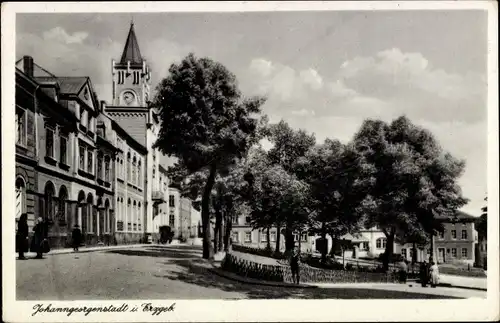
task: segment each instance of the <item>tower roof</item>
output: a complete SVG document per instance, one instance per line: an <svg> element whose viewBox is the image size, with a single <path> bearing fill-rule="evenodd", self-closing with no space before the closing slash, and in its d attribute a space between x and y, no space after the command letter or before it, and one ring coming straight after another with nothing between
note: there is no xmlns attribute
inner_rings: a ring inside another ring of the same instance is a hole
<svg viewBox="0 0 500 323"><path fill-rule="evenodd" d="M132 22L130 28L128 35L123 52L121 57L120 64L126 64L129 60L133 64L143 64L143 59L141 55L134 29L134 25Z"/></svg>

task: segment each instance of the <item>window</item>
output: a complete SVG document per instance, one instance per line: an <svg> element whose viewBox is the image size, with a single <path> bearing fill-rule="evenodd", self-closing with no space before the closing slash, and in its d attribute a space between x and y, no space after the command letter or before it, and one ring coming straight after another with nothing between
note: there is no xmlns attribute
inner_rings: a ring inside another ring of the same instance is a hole
<svg viewBox="0 0 500 323"><path fill-rule="evenodd" d="M402 248L401 250L401 254L404 259L408 258L407 257L407 250L406 248Z"/></svg>
<svg viewBox="0 0 500 323"><path fill-rule="evenodd" d="M93 152L89 150L87 152L87 172L89 173L93 173Z"/></svg>
<svg viewBox="0 0 500 323"><path fill-rule="evenodd" d="M238 216L236 215L232 217L232 224L238 225Z"/></svg>
<svg viewBox="0 0 500 323"><path fill-rule="evenodd" d="M46 155L49 157L54 158L54 129L48 128L46 128Z"/></svg>
<svg viewBox="0 0 500 323"><path fill-rule="evenodd" d="M463 258L467 258L468 256L468 252L467 248L462 248L461 253L461 257Z"/></svg>
<svg viewBox="0 0 500 323"><path fill-rule="evenodd" d="M26 111L22 109L16 109L16 144L22 145L26 145Z"/></svg>
<svg viewBox="0 0 500 323"><path fill-rule="evenodd" d="M141 187L142 187L142 168L141 161L139 158L138 165L138 186Z"/></svg>
<svg viewBox="0 0 500 323"><path fill-rule="evenodd" d="M246 218L245 216L245 224L247 224L247 225L251 223L251 219L248 215Z"/></svg>
<svg viewBox="0 0 500 323"><path fill-rule="evenodd" d="M127 155L127 181L130 181L131 179L131 164L130 151Z"/></svg>
<svg viewBox="0 0 500 323"><path fill-rule="evenodd" d="M440 239L444 239L444 231L438 231L438 238Z"/></svg>
<svg viewBox="0 0 500 323"><path fill-rule="evenodd" d="M171 207L175 207L175 197L174 195L170 195L169 198L169 206Z"/></svg>
<svg viewBox="0 0 500 323"><path fill-rule="evenodd" d="M234 242L238 243L239 241L239 233L237 232L233 232L232 235L233 244Z"/></svg>
<svg viewBox="0 0 500 323"><path fill-rule="evenodd" d="M124 168L123 159L120 159L120 169L118 173L119 173L120 178L122 178L123 180L124 176Z"/></svg>
<svg viewBox="0 0 500 323"><path fill-rule="evenodd" d="M104 167L105 175L104 179L106 182L110 182L111 181L110 176L110 157L108 156L106 156L104 162L105 166Z"/></svg>
<svg viewBox="0 0 500 323"><path fill-rule="evenodd" d="M136 179L137 181L136 174L136 158L134 155L132 162L132 175L131 182L134 184L136 184Z"/></svg>
<svg viewBox="0 0 500 323"><path fill-rule="evenodd" d="M452 253L452 257L455 258L457 257L457 249L456 248L452 248L451 251Z"/></svg>
<svg viewBox="0 0 500 323"><path fill-rule="evenodd" d="M68 142L66 137L61 136L60 139L60 156L59 161L64 164L67 164L67 144Z"/></svg>
<svg viewBox="0 0 500 323"><path fill-rule="evenodd" d="M103 179L102 174L102 167L103 157L101 153L99 153L97 159L97 176L99 179Z"/></svg>
<svg viewBox="0 0 500 323"><path fill-rule="evenodd" d="M466 240L467 238L467 230L462 230L461 237L462 239Z"/></svg>
<svg viewBox="0 0 500 323"><path fill-rule="evenodd" d="M456 239L457 238L457 234L456 230L451 230L451 233L452 239Z"/></svg>
<svg viewBox="0 0 500 323"><path fill-rule="evenodd" d="M303 242L307 242L307 235L308 237L307 233L302 233L301 237L301 241Z"/></svg>
<svg viewBox="0 0 500 323"><path fill-rule="evenodd" d="M261 242L267 242L267 232L263 231L261 233Z"/></svg>
<svg viewBox="0 0 500 323"><path fill-rule="evenodd" d="M376 240L376 248L379 249L385 249L386 247L387 240L384 238L380 238Z"/></svg>
<svg viewBox="0 0 500 323"><path fill-rule="evenodd" d="M270 238L271 242L275 242L276 240L276 233L277 232L273 231L270 233Z"/></svg>
<svg viewBox="0 0 500 323"><path fill-rule="evenodd" d="M175 225L175 216L174 214L170 214L169 217L169 225L172 229Z"/></svg>
<svg viewBox="0 0 500 323"><path fill-rule="evenodd" d="M368 250L369 248L369 243L367 242L362 242L361 245L361 250Z"/></svg>
<svg viewBox="0 0 500 323"><path fill-rule="evenodd" d="M251 231L246 231L245 234L245 242L252 242L252 236Z"/></svg>
<svg viewBox="0 0 500 323"><path fill-rule="evenodd" d="M79 149L79 169L84 170L85 164L85 147L80 144Z"/></svg>
<svg viewBox="0 0 500 323"><path fill-rule="evenodd" d="M19 219L21 215L22 214L26 212L26 188L24 180L20 177L19 176L16 180L16 219Z"/></svg>

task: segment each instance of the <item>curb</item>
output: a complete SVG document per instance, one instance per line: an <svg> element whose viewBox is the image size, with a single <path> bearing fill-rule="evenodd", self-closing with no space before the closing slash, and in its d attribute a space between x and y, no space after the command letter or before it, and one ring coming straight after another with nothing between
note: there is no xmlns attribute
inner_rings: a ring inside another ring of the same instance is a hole
<svg viewBox="0 0 500 323"><path fill-rule="evenodd" d="M101 248L97 247L93 247L86 249L81 249L77 252L76 252L72 249L56 249L52 250L48 253L44 254L44 258L46 256L54 256L66 254L77 254L95 252L100 252L114 250L119 250L131 248L137 248L149 246L157 246L153 244L141 244L139 245L121 245L109 247L103 247ZM35 253L29 252L24 254L28 256L31 255L35 255Z"/></svg>
<svg viewBox="0 0 500 323"><path fill-rule="evenodd" d="M223 270L216 267L212 264L212 268L208 268L209 271L221 277L242 283L247 284L254 285L269 286L273 287L296 288L319 288L318 286L308 285L300 285L289 283L272 282L259 280L245 277L234 274Z"/></svg>

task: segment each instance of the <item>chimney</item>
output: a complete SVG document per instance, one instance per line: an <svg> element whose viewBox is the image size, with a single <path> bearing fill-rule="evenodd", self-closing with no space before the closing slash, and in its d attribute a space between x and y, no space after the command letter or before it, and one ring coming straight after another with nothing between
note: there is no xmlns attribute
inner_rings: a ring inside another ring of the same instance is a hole
<svg viewBox="0 0 500 323"><path fill-rule="evenodd" d="M33 58L30 56L24 56L23 59L23 69L25 74L29 77L33 77L34 69L34 65Z"/></svg>

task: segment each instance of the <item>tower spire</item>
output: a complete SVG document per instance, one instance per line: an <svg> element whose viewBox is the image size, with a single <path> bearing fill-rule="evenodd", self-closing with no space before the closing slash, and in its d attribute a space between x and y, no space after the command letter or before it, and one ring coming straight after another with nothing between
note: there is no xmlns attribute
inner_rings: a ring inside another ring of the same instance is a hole
<svg viewBox="0 0 500 323"><path fill-rule="evenodd" d="M135 34L134 25L133 19L131 19L131 23L128 35L120 61L121 64L127 64L128 60L132 64L143 64L143 59L141 55L137 39Z"/></svg>

